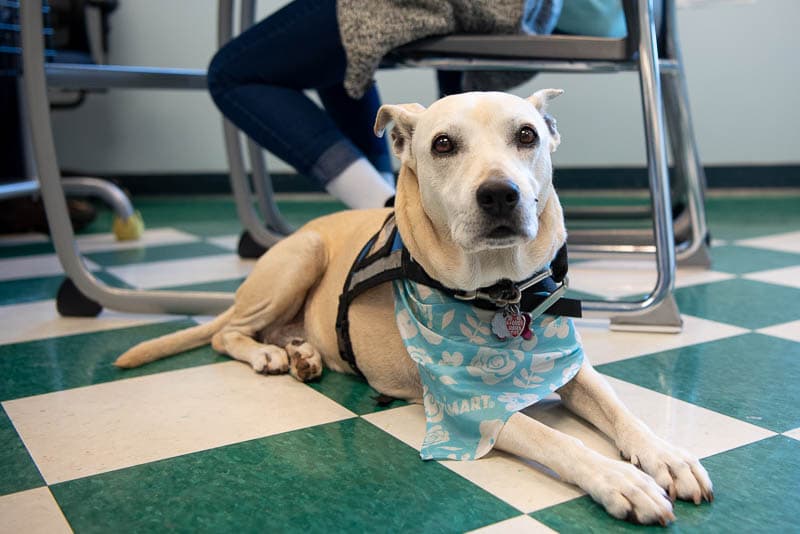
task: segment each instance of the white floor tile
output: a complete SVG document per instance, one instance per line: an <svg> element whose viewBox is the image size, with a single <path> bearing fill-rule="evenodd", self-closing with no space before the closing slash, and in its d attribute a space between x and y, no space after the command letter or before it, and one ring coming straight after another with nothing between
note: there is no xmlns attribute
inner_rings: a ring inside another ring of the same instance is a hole
<svg viewBox="0 0 800 534"><path fill-rule="evenodd" d="M227 249L231 251L238 251L238 244L240 237L239 235L226 235L224 236L212 237L207 239L208 242L217 246Z"/></svg>
<svg viewBox="0 0 800 534"><path fill-rule="evenodd" d="M788 340L800 342L800 320L790 322L756 330L759 333L787 339Z"/></svg>
<svg viewBox="0 0 800 534"><path fill-rule="evenodd" d="M21 233L19 234L6 234L0 237L0 247L7 246L11 246L41 243L46 243L50 241L49 235L38 233Z"/></svg>
<svg viewBox="0 0 800 534"><path fill-rule="evenodd" d="M612 377L606 377L621 400L636 416L640 418L658 435L674 444L684 448L698 457L702 458L725 451L775 435L775 433L739 420L689 403Z"/></svg>
<svg viewBox="0 0 800 534"><path fill-rule="evenodd" d="M54 300L41 301L5 306L0 306L0 322L3 326L0 330L0 344L4 344L90 332L140 325L177 319L182 316L170 315L142 314L130 314L108 310L104 310L97 318L64 318L58 314Z"/></svg>
<svg viewBox="0 0 800 534"><path fill-rule="evenodd" d="M684 325L682 332L678 334L610 331L607 322L587 320L576 320L575 323L582 339L586 355L595 366L629 358L663 351L738 335L749 332L749 330L704 319L683 315Z"/></svg>
<svg viewBox="0 0 800 534"><path fill-rule="evenodd" d="M527 515L521 515L516 517L487 526L476 530L470 531L471 534L555 534L555 531L538 521Z"/></svg>
<svg viewBox="0 0 800 534"><path fill-rule="evenodd" d="M800 440L800 428L790 431L786 432L782 435L798 440Z"/></svg>
<svg viewBox="0 0 800 534"><path fill-rule="evenodd" d="M93 252L123 250L134 249L153 246L170 245L188 243L200 241L198 236L172 228L157 228L150 230L146 230L138 240L118 241L112 233L93 234L78 237L77 241L80 249L83 253Z"/></svg>
<svg viewBox="0 0 800 534"><path fill-rule="evenodd" d="M180 455L352 417L352 413L321 394L287 375L266 377L255 373L247 365L232 361L106 383L5 402L3 406L47 483L51 484Z"/></svg>
<svg viewBox="0 0 800 534"><path fill-rule="evenodd" d="M800 253L800 231L794 231L780 234L775 234L763 237L751 238L735 241L734 244L758 248L761 248L786 252Z"/></svg>
<svg viewBox="0 0 800 534"><path fill-rule="evenodd" d="M49 534L72 533L71 529L56 501L47 487L42 487L0 497L0 534Z"/></svg>
<svg viewBox="0 0 800 534"><path fill-rule="evenodd" d="M246 276L255 264L255 260L243 260L234 254L222 254L199 258L143 263L108 268L107 271L136 288L147 289L185 285L237 278Z"/></svg>
<svg viewBox="0 0 800 534"><path fill-rule="evenodd" d="M702 458L774 435L769 431L626 382L609 378L613 388L625 404L660 436ZM446 461L441 464L459 474L524 513L528 513L568 501L583 494L578 488L561 482L549 475L549 471L537 465L494 450L486 458L471 462ZM547 399L527 410L527 414L554 428L578 438L589 447L614 459L619 459L618 452L613 443L593 427L569 412L558 401ZM422 406L414 405L368 415L364 418L410 446L419 449L424 435L425 421Z"/></svg>
<svg viewBox="0 0 800 534"><path fill-rule="evenodd" d="M0 281L58 275L63 273L63 268L56 254L43 254L4 259L0 263ZM92 271L99 269L99 266L93 262L85 259L85 263L88 269Z"/></svg>
<svg viewBox="0 0 800 534"><path fill-rule="evenodd" d="M480 460L467 462L449 461L439 463L470 481L524 513L528 513L570 500L584 494L577 487L561 482L539 466L502 452L493 451ZM391 435L419 451L425 434L425 420L423 408L417 404L368 415L363 417Z"/></svg>
<svg viewBox="0 0 800 534"><path fill-rule="evenodd" d="M800 266L793 266L784 268L762 271L743 275L743 278L774 284L788 286L796 288L800 288ZM800 311L794 315L800 316Z"/></svg>
<svg viewBox="0 0 800 534"><path fill-rule="evenodd" d="M656 281L656 273L654 261L646 260L594 260L580 263L570 267L569 280L572 289L609 297L622 297L648 293L653 289ZM675 287L686 287L694 285L734 278L734 275L697 268L679 268L676 275Z"/></svg>

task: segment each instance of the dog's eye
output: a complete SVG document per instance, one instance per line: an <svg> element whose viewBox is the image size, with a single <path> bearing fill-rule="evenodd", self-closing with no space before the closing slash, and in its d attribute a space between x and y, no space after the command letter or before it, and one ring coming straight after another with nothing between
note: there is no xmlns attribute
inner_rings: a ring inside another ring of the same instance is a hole
<svg viewBox="0 0 800 534"><path fill-rule="evenodd" d="M529 145L533 144L537 141L538 137L536 133L531 127L527 126L523 126L519 131L517 135L517 139L520 144L525 145Z"/></svg>
<svg viewBox="0 0 800 534"><path fill-rule="evenodd" d="M432 150L438 153L443 154L447 153L452 152L454 148L454 144L447 135L438 135L434 140L432 146Z"/></svg>

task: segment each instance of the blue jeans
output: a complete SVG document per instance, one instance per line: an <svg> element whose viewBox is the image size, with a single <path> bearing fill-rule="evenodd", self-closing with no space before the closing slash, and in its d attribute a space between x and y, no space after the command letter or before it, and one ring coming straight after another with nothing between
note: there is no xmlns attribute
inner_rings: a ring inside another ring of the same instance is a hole
<svg viewBox="0 0 800 534"><path fill-rule="evenodd" d="M338 28L335 0L295 0L235 38L220 49L211 61L208 71L208 84L211 95L218 108L228 119L262 146L306 176L312 176L325 185L358 158L365 157L381 172L393 172L386 141L375 136L372 129L381 100L374 85L358 100L349 97L343 87L346 59ZM307 89L316 89L325 109L321 109L303 93Z"/></svg>

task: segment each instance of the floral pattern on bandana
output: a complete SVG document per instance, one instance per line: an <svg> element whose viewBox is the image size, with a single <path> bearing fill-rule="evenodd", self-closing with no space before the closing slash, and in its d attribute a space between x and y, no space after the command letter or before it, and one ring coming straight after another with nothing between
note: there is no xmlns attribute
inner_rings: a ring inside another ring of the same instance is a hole
<svg viewBox="0 0 800 534"><path fill-rule="evenodd" d="M421 451L422 459L472 460L482 457L492 449L501 430L511 415L535 403L571 380L579 370L584 357L578 334L571 320L563 317L543 316L534 319L531 325L533 335L528 341L521 337L504 340L497 339L491 332L491 321L495 312L474 307L438 291L408 280L396 280L394 284L396 321L408 354L418 365L423 386L423 402L426 418L426 434Z"/></svg>

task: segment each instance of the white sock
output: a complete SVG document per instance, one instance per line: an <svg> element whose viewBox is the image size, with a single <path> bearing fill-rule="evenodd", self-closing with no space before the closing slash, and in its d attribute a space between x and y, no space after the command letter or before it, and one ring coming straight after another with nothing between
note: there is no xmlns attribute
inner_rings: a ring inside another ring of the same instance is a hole
<svg viewBox="0 0 800 534"><path fill-rule="evenodd" d="M395 190L373 166L366 158L361 158L355 161L325 186L326 191L338 198L350 208L359 209L383 207L388 199L395 194Z"/></svg>

